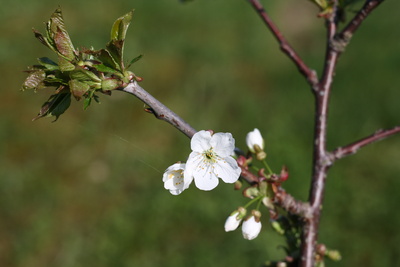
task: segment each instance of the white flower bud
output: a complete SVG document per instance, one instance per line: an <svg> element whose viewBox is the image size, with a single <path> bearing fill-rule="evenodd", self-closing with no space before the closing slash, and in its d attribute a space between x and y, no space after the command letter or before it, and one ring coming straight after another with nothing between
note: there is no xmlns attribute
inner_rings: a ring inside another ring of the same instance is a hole
<svg viewBox="0 0 400 267"><path fill-rule="evenodd" d="M239 225L242 220L242 218L238 219L239 214L238 210L228 217L225 223L225 230L226 232L233 231L237 229Z"/></svg>
<svg viewBox="0 0 400 267"><path fill-rule="evenodd" d="M256 128L253 131L248 133L246 137L246 143L249 149L252 153L257 153L263 151L264 147L264 140L261 135L260 131Z"/></svg>
<svg viewBox="0 0 400 267"><path fill-rule="evenodd" d="M261 214L257 211L252 211L253 215L243 222L242 227L242 233L244 238L248 240L252 240L256 238L259 234L261 230L262 225L259 219L260 219Z"/></svg>

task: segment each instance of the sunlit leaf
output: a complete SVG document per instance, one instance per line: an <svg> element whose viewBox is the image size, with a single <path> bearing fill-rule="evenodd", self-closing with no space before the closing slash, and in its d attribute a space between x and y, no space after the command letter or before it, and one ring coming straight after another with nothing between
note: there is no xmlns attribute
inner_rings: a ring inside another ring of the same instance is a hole
<svg viewBox="0 0 400 267"><path fill-rule="evenodd" d="M133 14L133 10L128 13L122 16L115 21L112 27L111 34L111 40L124 40L126 36L126 33L131 21Z"/></svg>
<svg viewBox="0 0 400 267"><path fill-rule="evenodd" d="M124 70L123 61L123 56L124 42L126 35L127 30L130 24L133 14L133 10L117 19L114 23L111 30L111 38L110 42L106 45L106 49L107 49L114 60L119 66L119 68L122 72Z"/></svg>
<svg viewBox="0 0 400 267"><path fill-rule="evenodd" d="M94 65L93 67L97 69L97 70L101 72L114 74L121 73L118 70L111 68L103 64L98 64L100 65Z"/></svg>
<svg viewBox="0 0 400 267"><path fill-rule="evenodd" d="M22 86L22 90L32 89L36 90L44 87L44 83L43 83L46 77L45 71L41 69L37 69L39 70L30 71L28 76L24 82Z"/></svg>
<svg viewBox="0 0 400 267"><path fill-rule="evenodd" d="M71 71L69 75L71 79L78 80L81 82L88 81L102 82L101 81L101 80L96 74L89 70L87 70L83 68L77 67L75 70Z"/></svg>
<svg viewBox="0 0 400 267"><path fill-rule="evenodd" d="M58 51L69 59L73 60L74 56L74 48L71 40L67 31L66 30L61 10L60 8L57 8L52 15L49 22L49 30L51 31L54 41L57 46L57 48L61 48Z"/></svg>
<svg viewBox="0 0 400 267"><path fill-rule="evenodd" d="M55 34L54 39L55 44L58 52L60 53L67 58L67 59L72 60L75 58L74 50L70 41L69 38L68 34L62 31L58 28Z"/></svg>

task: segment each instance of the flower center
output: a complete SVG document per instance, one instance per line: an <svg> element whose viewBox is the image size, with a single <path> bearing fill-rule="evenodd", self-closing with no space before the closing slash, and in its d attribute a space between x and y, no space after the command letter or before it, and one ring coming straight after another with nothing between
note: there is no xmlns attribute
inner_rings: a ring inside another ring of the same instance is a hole
<svg viewBox="0 0 400 267"><path fill-rule="evenodd" d="M211 147L210 149L203 152L203 157L204 155L205 160L211 163L215 163L216 161L216 157L215 153Z"/></svg>

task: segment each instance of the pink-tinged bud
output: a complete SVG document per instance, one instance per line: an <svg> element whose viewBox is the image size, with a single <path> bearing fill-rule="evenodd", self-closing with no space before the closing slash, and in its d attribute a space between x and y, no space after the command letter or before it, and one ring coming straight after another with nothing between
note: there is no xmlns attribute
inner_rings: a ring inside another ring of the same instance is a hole
<svg viewBox="0 0 400 267"><path fill-rule="evenodd" d="M259 211L253 210L252 213L253 215L248 218L243 222L242 227L242 233L244 238L248 240L252 240L256 238L259 234L261 230L262 225L260 221L261 214Z"/></svg>
<svg viewBox="0 0 400 267"><path fill-rule="evenodd" d="M281 170L280 177L280 181L284 182L285 181L289 178L289 174L288 169L286 166L283 166Z"/></svg>
<svg viewBox="0 0 400 267"><path fill-rule="evenodd" d="M238 155L237 161L238 165L243 167L247 167L247 161L246 157L245 157L241 155L239 157Z"/></svg>

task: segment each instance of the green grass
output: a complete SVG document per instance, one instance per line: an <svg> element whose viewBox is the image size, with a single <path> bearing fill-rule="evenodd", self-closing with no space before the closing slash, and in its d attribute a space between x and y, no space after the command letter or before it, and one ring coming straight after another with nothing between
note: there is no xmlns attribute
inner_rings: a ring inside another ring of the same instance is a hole
<svg viewBox="0 0 400 267"><path fill-rule="evenodd" d="M284 186L293 195L303 200L307 199L311 170L313 111L313 99L309 88L290 61L280 52L274 40L246 1L198 0L185 4L172 0L146 1L19 1L1 1L0 22L0 61L2 102L0 110L0 266L24 267L51 266L63 267L104 266L259 266L264 260L282 258L281 240L268 225L264 214L264 226L260 236L253 241L243 240L240 231L229 233L223 231L224 221L231 211L247 201L229 185L223 184L211 192L201 192L193 186L179 196L171 196L163 187L161 180L163 171L177 160L185 160L190 151L189 140L169 125L144 112L142 103L127 94L115 92L112 97L101 96L101 105L94 104L86 111L82 111L82 103L76 103L54 124L49 118L31 122L50 91L35 93L18 91L26 75L20 71L35 63L37 57L54 55L33 37L31 27L44 31L44 23L59 3L62 7L67 28L75 45L101 47L108 41L111 24L116 18L134 8L135 13L126 44L127 59L144 53L144 58L134 65L133 71L144 79L142 86L198 129L210 129L233 133L238 147L245 148L245 134L257 126L265 137L270 165L277 171L284 164L290 168L290 178ZM400 181L400 138L393 137L363 149L358 154L339 161L329 172L319 241L342 252L343 260L337 264L328 262L328 266L399 266L400 216L398 212ZM351 142L370 134L380 128L389 128L399 123L399 91L398 12L400 4L395 1L387 1L381 5L359 30L339 62L331 100L328 141L331 149ZM317 10L307 1L264 2L292 44L310 66L320 72L324 47L324 27L322 21L316 18Z"/></svg>

